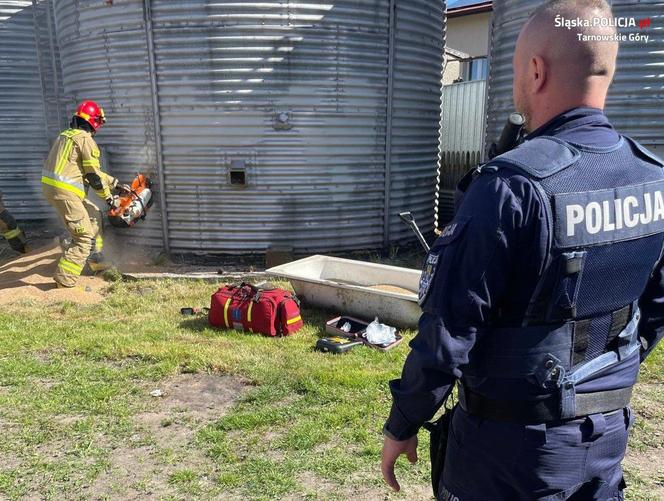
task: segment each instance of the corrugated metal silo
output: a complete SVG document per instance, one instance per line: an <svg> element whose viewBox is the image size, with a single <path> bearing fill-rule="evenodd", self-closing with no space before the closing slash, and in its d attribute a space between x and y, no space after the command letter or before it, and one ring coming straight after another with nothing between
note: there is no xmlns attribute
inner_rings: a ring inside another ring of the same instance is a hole
<svg viewBox="0 0 664 501"><path fill-rule="evenodd" d="M42 82L42 94L45 111L46 127L49 143L53 142L62 129L68 125L70 117L66 115L64 106L67 102L63 92L61 64L55 33L53 6L54 0L33 0L33 12L34 24L37 46L37 53L40 77Z"/></svg>
<svg viewBox="0 0 664 501"><path fill-rule="evenodd" d="M78 101L91 98L104 107L108 122L96 138L102 150L102 164L123 182L129 182L137 171L149 171L156 176L157 154L149 52L144 17L143 2L134 0L98 1L58 0L54 5L56 32L62 67L64 94L69 98L65 106L66 114L70 117ZM158 243L163 240L158 203L146 221L130 235L143 237L146 243Z"/></svg>
<svg viewBox="0 0 664 501"><path fill-rule="evenodd" d="M123 0L84 3L62 0L55 7L66 92L78 98L96 98L108 107L109 123L98 139L106 148L113 173L124 177L145 166L162 165L160 200L165 208L162 226L171 251L260 252L272 245L286 244L298 251L327 251L379 247L411 235L399 225L396 213L410 208L430 228L433 218L443 44L444 3L421 0L314 0L306 2L268 0L243 2L192 0L179 2ZM157 228L149 237L154 241L158 236Z"/></svg>
<svg viewBox="0 0 664 501"><path fill-rule="evenodd" d="M619 32L628 36L635 33L649 35L648 43L629 41L621 42L615 79L609 91L605 112L617 129L622 133L633 137L660 154L664 154L664 117L660 110L662 96L661 91L664 84L664 73L660 70L664 65L664 15L662 11L662 2L657 0L642 0L638 2L623 0L613 0L612 5L615 18L634 18L637 22L642 19L651 19L650 27L618 27ZM488 106L487 145L498 137L510 111L513 111L512 96L512 58L518 33L529 15L542 2L537 0L508 0L494 3L494 9Z"/></svg>
<svg viewBox="0 0 664 501"><path fill-rule="evenodd" d="M442 68L445 44L446 2L438 0L395 0L396 16L393 75L394 83L393 106L387 116L391 118L391 133L387 142L391 145L388 171L392 180L389 199L390 227L385 234L387 241L398 241L404 238L411 238L411 232L395 215L401 212L412 209L424 231L432 230L434 225L434 206L439 155L440 127L440 112L442 89Z"/></svg>
<svg viewBox="0 0 664 501"><path fill-rule="evenodd" d="M46 76L41 73L35 29L35 20L38 15L32 1L0 1L0 138L0 189L4 194L4 201L8 208L18 219L29 220L45 219L50 215L50 209L42 197L40 181L43 162L49 147L49 112L44 103L44 87L49 85Z"/></svg>
<svg viewBox="0 0 664 501"><path fill-rule="evenodd" d="M612 5L615 16L621 18L635 18L637 26L641 20L650 20L650 26L642 28L624 28L618 30L627 36L637 34L650 35L647 43L629 41L621 43L616 74L607 101L607 114L619 131L633 137L660 155L664 155L664 116L661 111L664 83L664 3L660 0L642 0L638 2L623 0L613 0Z"/></svg>

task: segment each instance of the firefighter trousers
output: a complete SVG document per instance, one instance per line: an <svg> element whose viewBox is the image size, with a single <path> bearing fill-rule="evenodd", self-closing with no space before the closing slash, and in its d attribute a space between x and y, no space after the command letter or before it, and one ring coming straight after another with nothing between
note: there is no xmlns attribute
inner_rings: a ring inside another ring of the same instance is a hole
<svg viewBox="0 0 664 501"><path fill-rule="evenodd" d="M43 184L43 192L46 199L55 210L70 234L72 242L65 250L59 262L53 279L60 285L66 287L71 287L75 286L92 252L101 252L103 244L101 232L102 228L102 216L98 207L86 199L82 200L75 194Z"/></svg>
<svg viewBox="0 0 664 501"><path fill-rule="evenodd" d="M2 198L2 192L0 192L0 236L7 240L11 248L18 252L23 253L27 253L26 241L24 232L19 227L13 216L8 212L4 206Z"/></svg>

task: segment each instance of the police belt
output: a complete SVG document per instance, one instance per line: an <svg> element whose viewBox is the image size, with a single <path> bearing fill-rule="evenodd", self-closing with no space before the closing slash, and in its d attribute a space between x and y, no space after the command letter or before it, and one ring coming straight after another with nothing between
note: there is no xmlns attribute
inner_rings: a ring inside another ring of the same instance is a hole
<svg viewBox="0 0 664 501"><path fill-rule="evenodd" d="M496 421L529 424L533 424L560 421L561 408L560 399L557 395L547 396L540 400L501 400L487 398L460 385L459 390L459 402L462 408L469 414ZM614 411L628 406L632 393L632 387L620 389L582 394L576 394L576 418L584 417L589 415Z"/></svg>

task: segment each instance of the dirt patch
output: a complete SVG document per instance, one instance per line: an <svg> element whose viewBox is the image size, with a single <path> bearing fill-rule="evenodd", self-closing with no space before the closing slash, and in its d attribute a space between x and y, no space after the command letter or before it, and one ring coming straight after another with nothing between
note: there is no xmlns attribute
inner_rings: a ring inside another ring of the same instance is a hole
<svg viewBox="0 0 664 501"><path fill-rule="evenodd" d="M195 432L208 423L216 420L228 410L246 390L247 386L242 380L233 377L198 374L183 374L156 385L150 392L159 393L163 396L151 397L156 403L153 411L138 414L135 418L137 424L149 433L158 446L175 450L185 447L189 444Z"/></svg>
<svg viewBox="0 0 664 501"><path fill-rule="evenodd" d="M202 374L183 374L165 381L156 388L162 391L164 397L158 397L163 411L187 412L198 418L206 418L225 410L240 397L248 385L240 379L228 376L221 376Z"/></svg>
<svg viewBox="0 0 664 501"><path fill-rule="evenodd" d="M77 286L72 289L58 289L52 278L61 254L60 246L56 242L52 242L48 245L34 250L26 255L14 259L0 265L0 305L13 303L19 300L34 300L47 303L69 301L79 304L94 304L103 300L103 292L108 285L99 277L81 277Z"/></svg>
<svg viewBox="0 0 664 501"><path fill-rule="evenodd" d="M375 487L346 485L340 485L330 480L324 479L311 472L305 472L297 476L297 480L303 488L305 493L306 497L319 495L323 493L330 493L332 499L346 500L349 499L359 499L363 501L386 501L397 498L386 485L380 485ZM430 487L425 485L409 485L406 483L402 483L403 492L408 500L417 501L426 501L433 500L432 492ZM301 495L290 495L281 499L287 501L295 501L303 498ZM379 471L376 475L380 476Z"/></svg>
<svg viewBox="0 0 664 501"><path fill-rule="evenodd" d="M86 499L122 499L131 500L144 498L156 492L160 494L172 493L166 486L150 485L159 472L152 458L153 450L149 447L144 446L133 448L125 447L117 448L110 453L108 459L111 465L110 469L100 475L94 483L82 487Z"/></svg>
<svg viewBox="0 0 664 501"><path fill-rule="evenodd" d="M171 476L181 470L193 470L201 473L195 481L198 489L205 491L213 487L217 466L198 448L191 445L200 429L224 415L246 390L247 386L242 380L233 377L198 374L182 374L145 389L145 398L149 400L147 411L134 416L137 433L109 453L110 468L104 472L90 485L86 487L86 497L93 499L142 499L153 496L162 497L178 493ZM152 391L162 396L151 396Z"/></svg>
<svg viewBox="0 0 664 501"><path fill-rule="evenodd" d="M651 493L655 499L664 499L664 486L662 483L664 480L664 449L659 449L651 449L641 452L629 450L625 458L623 465L633 471L638 472L638 475L643 478L654 480L653 484L650 485Z"/></svg>
<svg viewBox="0 0 664 501"><path fill-rule="evenodd" d="M623 465L628 470L637 476L644 485L634 486L634 491L647 492L654 499L664 499L664 433L661 428L664 423L664 414L662 410L662 401L664 385L660 383L638 383L632 401L632 408L636 413L636 425L632 430L630 437L630 444ZM628 485L627 496L631 493Z"/></svg>

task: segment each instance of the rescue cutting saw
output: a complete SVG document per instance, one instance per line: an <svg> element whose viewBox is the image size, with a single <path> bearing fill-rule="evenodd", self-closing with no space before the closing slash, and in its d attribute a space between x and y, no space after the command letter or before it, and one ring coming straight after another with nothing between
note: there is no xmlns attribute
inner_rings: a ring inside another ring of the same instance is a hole
<svg viewBox="0 0 664 501"><path fill-rule="evenodd" d="M119 199L119 206L108 210L108 219L112 226L122 228L126 228L134 226L139 221L145 219L148 211L153 203L153 195L152 182L146 175L139 173L128 187L122 188L117 188Z"/></svg>

